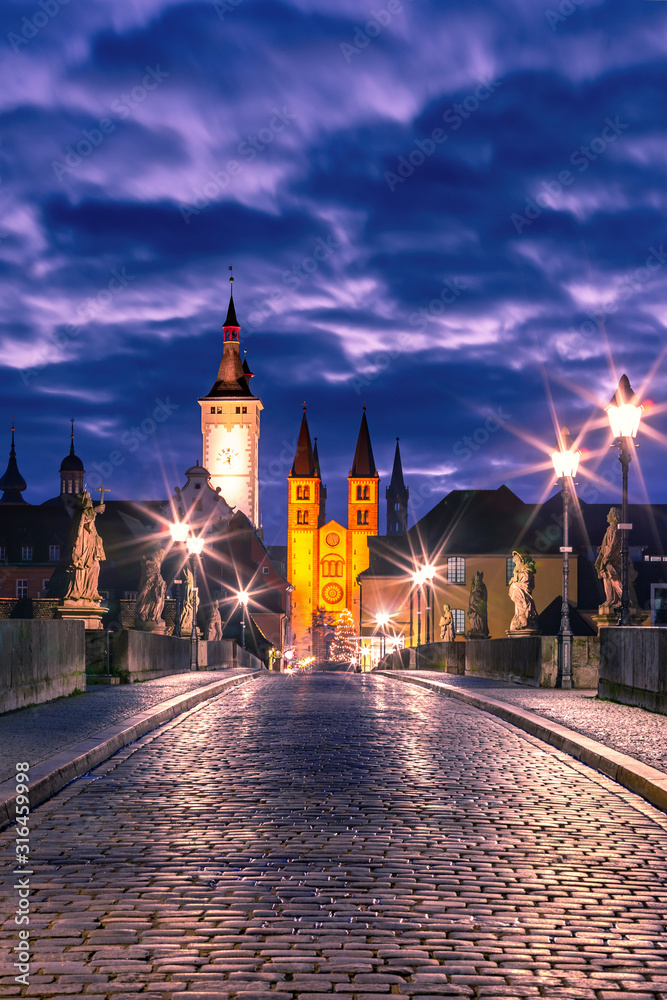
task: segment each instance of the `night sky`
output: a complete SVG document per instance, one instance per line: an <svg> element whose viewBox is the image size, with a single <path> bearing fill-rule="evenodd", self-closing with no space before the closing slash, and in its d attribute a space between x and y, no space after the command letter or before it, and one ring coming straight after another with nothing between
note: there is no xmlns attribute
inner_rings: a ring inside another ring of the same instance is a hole
<svg viewBox="0 0 667 1000"><path fill-rule="evenodd" d="M665 341L667 268L665 96L667 92L667 3L587 0L476 2L308 0L292 3L228 0L213 2L33 0L4 4L0 181L1 333L0 459L3 469L15 413L17 453L32 504L58 493L58 467L69 446L69 417L76 417L76 442L92 487L103 477L113 499L167 497L201 453L198 399L216 379L233 263L235 301L255 393L263 400L260 470L261 506L267 543L285 542L286 485L304 400L329 492L328 516L345 518L345 489L365 404L384 496L399 435L414 521L453 488L509 486L528 501L554 489L548 454L564 421L588 450L578 485L587 500L619 502L620 470L603 410L624 371L648 405L631 474L631 498L665 502Z"/></svg>

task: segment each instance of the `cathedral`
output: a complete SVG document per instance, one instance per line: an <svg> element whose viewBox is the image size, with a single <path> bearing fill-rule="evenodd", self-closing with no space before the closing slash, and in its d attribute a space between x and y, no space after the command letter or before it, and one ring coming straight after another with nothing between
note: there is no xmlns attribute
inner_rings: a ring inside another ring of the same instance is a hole
<svg viewBox="0 0 667 1000"><path fill-rule="evenodd" d="M335 622L344 608L350 610L361 633L361 599L358 575L369 567L368 538L379 535L379 476L375 464L366 414L364 407L356 448L348 478L347 526L326 518L326 488L322 482L316 438L313 446L304 408L293 465L288 477L288 518L287 577L293 588L291 609L292 629L297 656L303 657L317 653L313 641L317 620ZM387 507L387 534L396 536L406 532L408 492L403 480L398 438L391 481L386 491Z"/></svg>

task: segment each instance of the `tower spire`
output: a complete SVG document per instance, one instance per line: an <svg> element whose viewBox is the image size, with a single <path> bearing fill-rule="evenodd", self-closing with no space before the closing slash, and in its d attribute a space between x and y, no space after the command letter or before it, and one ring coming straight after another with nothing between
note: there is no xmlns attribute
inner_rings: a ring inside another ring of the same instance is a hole
<svg viewBox="0 0 667 1000"><path fill-rule="evenodd" d="M397 436L393 468L390 484L386 489L387 515L387 535L394 535L403 534L407 531L409 489L405 486L399 444L399 440Z"/></svg>
<svg viewBox="0 0 667 1000"><path fill-rule="evenodd" d="M292 476L303 477L312 477L319 476L319 470L317 469L310 436L306 414L306 406L304 403L301 426L300 428L292 470Z"/></svg>
<svg viewBox="0 0 667 1000"><path fill-rule="evenodd" d="M76 495L83 490L85 472L83 462L76 456L74 448L74 418L71 418L70 450L68 455L63 459L60 469L60 492L61 496L65 494Z"/></svg>
<svg viewBox="0 0 667 1000"><path fill-rule="evenodd" d="M377 471L374 460L367 420L366 415L366 407L364 406L359 434L354 459L350 473L350 477L355 478L372 478L377 476Z"/></svg>
<svg viewBox="0 0 667 1000"><path fill-rule="evenodd" d="M28 488L25 480L21 475L18 468L16 457L14 436L15 432L14 418L12 416L11 439L11 443L9 459L7 468L4 474L0 480L0 488L3 492L2 498L0 498L0 503L15 504L23 504L27 503L21 494Z"/></svg>

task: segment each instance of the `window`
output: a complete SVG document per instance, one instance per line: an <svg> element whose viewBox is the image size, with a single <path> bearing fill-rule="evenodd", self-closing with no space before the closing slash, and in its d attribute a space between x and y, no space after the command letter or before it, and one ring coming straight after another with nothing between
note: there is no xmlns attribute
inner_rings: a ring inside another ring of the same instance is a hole
<svg viewBox="0 0 667 1000"><path fill-rule="evenodd" d="M28 545L22 547L22 561L32 561L33 557L33 547Z"/></svg>
<svg viewBox="0 0 667 1000"><path fill-rule="evenodd" d="M0 561L4 561L6 558L6 550L4 546L0 546Z"/></svg>
<svg viewBox="0 0 667 1000"><path fill-rule="evenodd" d="M237 415L241 413L241 409L240 406L237 406L235 411Z"/></svg>
<svg viewBox="0 0 667 1000"><path fill-rule="evenodd" d="M60 544L49 545L49 561L58 561L60 558Z"/></svg>
<svg viewBox="0 0 667 1000"><path fill-rule="evenodd" d="M322 562L322 577L342 577L343 573L343 561L339 559L327 559Z"/></svg>
<svg viewBox="0 0 667 1000"><path fill-rule="evenodd" d="M356 499L359 500L369 500L370 498L369 488L367 485L365 486L358 485Z"/></svg>
<svg viewBox="0 0 667 1000"><path fill-rule="evenodd" d="M136 601L137 597L137 591L124 591L123 595L123 599L126 600Z"/></svg>
<svg viewBox="0 0 667 1000"><path fill-rule="evenodd" d="M99 594L102 599L103 602L108 603L110 596L110 591L98 590Z"/></svg>
<svg viewBox="0 0 667 1000"><path fill-rule="evenodd" d="M452 609L455 631L457 635L464 635L466 626L465 623L465 611L462 609Z"/></svg>
<svg viewBox="0 0 667 1000"><path fill-rule="evenodd" d="M16 580L16 597L20 599L27 598L28 596L28 580Z"/></svg>
<svg viewBox="0 0 667 1000"><path fill-rule="evenodd" d="M44 593L47 589L49 584L49 579L43 579L42 586L42 590Z"/></svg>
<svg viewBox="0 0 667 1000"><path fill-rule="evenodd" d="M368 525L368 511L366 510L364 511L357 511L357 525Z"/></svg>
<svg viewBox="0 0 667 1000"><path fill-rule="evenodd" d="M216 407L212 406L210 408L210 412L211 414L215 414L216 412Z"/></svg>
<svg viewBox="0 0 667 1000"><path fill-rule="evenodd" d="M461 584L465 583L465 558L459 557L448 557L447 562L447 582Z"/></svg>
<svg viewBox="0 0 667 1000"><path fill-rule="evenodd" d="M514 567L514 562L512 557L508 557L506 560L506 583L508 587L511 582L513 577Z"/></svg>
<svg viewBox="0 0 667 1000"><path fill-rule="evenodd" d="M310 499L310 495L309 486L304 486L303 489L303 498L304 500L308 500Z"/></svg>
<svg viewBox="0 0 667 1000"><path fill-rule="evenodd" d="M308 524L308 511L297 511L297 524L301 524L306 525Z"/></svg>
<svg viewBox="0 0 667 1000"><path fill-rule="evenodd" d="M247 406L243 406L241 411L243 415L244 414L247 414Z"/></svg>
<svg viewBox="0 0 667 1000"><path fill-rule="evenodd" d="M218 406L220 407L217 407L217 414L222 416L223 410L222 406Z"/></svg>
<svg viewBox="0 0 667 1000"><path fill-rule="evenodd" d="M270 569L267 565L262 568L262 572L264 575L268 575L270 571Z"/></svg>

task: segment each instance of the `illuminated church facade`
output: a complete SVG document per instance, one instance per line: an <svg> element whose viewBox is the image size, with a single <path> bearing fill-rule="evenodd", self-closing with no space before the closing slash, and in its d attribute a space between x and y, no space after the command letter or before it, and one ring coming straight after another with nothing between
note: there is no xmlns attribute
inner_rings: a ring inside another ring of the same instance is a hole
<svg viewBox="0 0 667 1000"><path fill-rule="evenodd" d="M313 634L314 616L318 615L335 622L344 608L349 609L356 624L360 621L361 592L357 577L369 566L368 538L379 535L379 476L375 463L365 409L363 413L355 452L348 478L347 526L326 518L327 491L322 481L316 438L313 446L304 407L293 465L288 477L288 512L287 577L293 588L291 607L292 631L296 652L299 657L314 655ZM401 534L406 530L408 492L403 482L398 440L391 485L387 489L387 534Z"/></svg>

